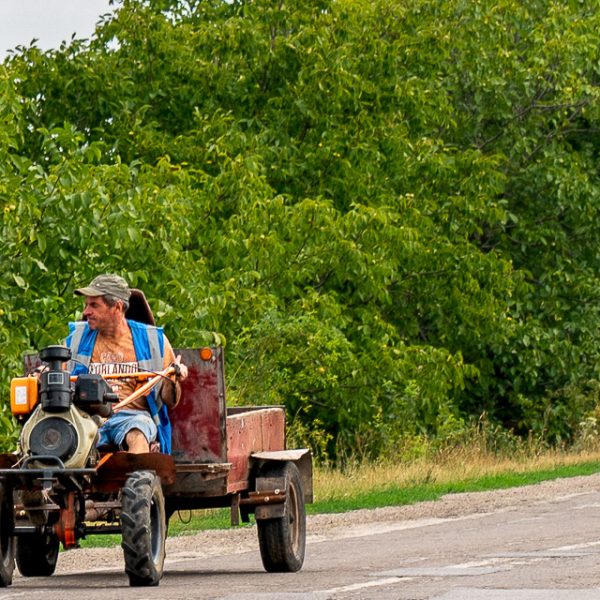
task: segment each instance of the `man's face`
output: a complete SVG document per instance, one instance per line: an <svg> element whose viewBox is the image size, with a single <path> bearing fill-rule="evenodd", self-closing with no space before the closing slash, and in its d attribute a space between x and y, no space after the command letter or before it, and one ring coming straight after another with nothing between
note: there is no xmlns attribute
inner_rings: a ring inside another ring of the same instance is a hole
<svg viewBox="0 0 600 600"><path fill-rule="evenodd" d="M102 296L85 296L85 305L83 315L87 321L90 329L101 332L110 330L119 319L121 312L121 304L118 302L112 307L108 305Z"/></svg>

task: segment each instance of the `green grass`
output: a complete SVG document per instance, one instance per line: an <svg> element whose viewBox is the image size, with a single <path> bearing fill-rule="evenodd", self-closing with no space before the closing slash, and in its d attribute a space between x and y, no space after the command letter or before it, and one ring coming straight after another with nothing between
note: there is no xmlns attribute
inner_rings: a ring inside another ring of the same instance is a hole
<svg viewBox="0 0 600 600"><path fill-rule="evenodd" d="M211 509L199 511L179 511L174 513L169 522L169 537L181 535L190 535L199 531L214 529L226 529L230 527L230 509L222 508L224 509ZM121 544L121 536L117 534L104 534L102 535L90 535L88 538L81 540L80 545L85 548L102 547L109 547Z"/></svg>
<svg viewBox="0 0 600 600"><path fill-rule="evenodd" d="M316 502L307 506L307 514L336 513L365 508L369 509L382 507L407 505L425 501L434 501L446 494L485 491L523 486L559 478L591 475L600 471L600 460L591 460L578 463L558 465L550 468L519 470L509 470L462 479L455 474L456 480L440 482L434 480L428 481L431 476L430 471L422 477L427 481L397 484L390 484L389 480L373 484L372 488L365 490L364 485L354 487L350 476L345 484L342 497L336 490L320 493L319 488L315 489ZM169 536L186 535L210 529L225 529L230 527L230 509L211 509L200 511L186 511L176 512L171 518L169 526ZM81 541L81 547L106 547L120 544L120 535L95 535ZM316 480L327 480L327 475L322 474ZM366 466L360 469L370 468Z"/></svg>
<svg viewBox="0 0 600 600"><path fill-rule="evenodd" d="M561 465L554 468L521 472L506 472L446 483L419 483L411 485L389 485L380 489L375 489L355 495L351 493L346 497L323 500L307 506L307 512L311 514L344 512L361 508L375 508L406 505L424 501L434 501L446 494L484 491L529 485L559 478L590 475L600 471L600 461L593 461L578 464L566 465Z"/></svg>

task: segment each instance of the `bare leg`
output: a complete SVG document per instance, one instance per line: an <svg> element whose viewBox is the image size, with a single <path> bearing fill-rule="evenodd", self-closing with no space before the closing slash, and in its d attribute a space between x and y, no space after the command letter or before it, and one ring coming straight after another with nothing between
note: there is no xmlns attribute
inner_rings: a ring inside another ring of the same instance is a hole
<svg viewBox="0 0 600 600"><path fill-rule="evenodd" d="M127 433L125 437L125 441L127 445L128 451L132 453L145 453L149 452L149 445L148 441L142 432L138 429L133 428Z"/></svg>

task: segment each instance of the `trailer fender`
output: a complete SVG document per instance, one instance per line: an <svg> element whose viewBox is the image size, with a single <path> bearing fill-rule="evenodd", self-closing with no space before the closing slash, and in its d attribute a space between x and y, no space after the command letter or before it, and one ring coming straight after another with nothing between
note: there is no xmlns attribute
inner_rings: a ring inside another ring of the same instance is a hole
<svg viewBox="0 0 600 600"><path fill-rule="evenodd" d="M289 450L255 452L250 455L250 459L254 466L261 468L268 463L283 462L294 462L300 474L302 484L304 499L305 503L313 503L313 485L312 462L312 455L310 449L291 449Z"/></svg>

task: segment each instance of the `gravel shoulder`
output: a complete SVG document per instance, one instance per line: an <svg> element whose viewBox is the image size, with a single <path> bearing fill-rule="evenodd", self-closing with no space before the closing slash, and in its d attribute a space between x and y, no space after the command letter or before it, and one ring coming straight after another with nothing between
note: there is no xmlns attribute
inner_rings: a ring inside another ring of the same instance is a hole
<svg viewBox="0 0 600 600"><path fill-rule="evenodd" d="M589 476L558 479L533 485L486 492L448 494L438 500L418 503L409 506L391 507L368 510L364 509L338 514L309 515L307 527L308 543L313 542L365 535L391 528L395 529L417 526L420 521L463 517L471 514L496 512L558 498L595 491L600 488L600 474ZM167 538L167 563L180 560L241 553L249 551L258 551L257 533L255 526L223 530L211 530L189 535L183 535ZM122 566L123 562L121 547L112 548L76 549L61 553L56 573L67 573L85 570L88 564L103 569Z"/></svg>

